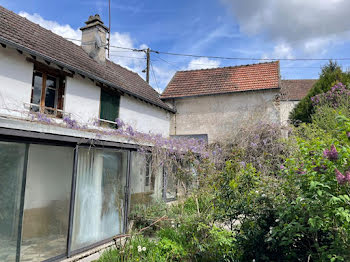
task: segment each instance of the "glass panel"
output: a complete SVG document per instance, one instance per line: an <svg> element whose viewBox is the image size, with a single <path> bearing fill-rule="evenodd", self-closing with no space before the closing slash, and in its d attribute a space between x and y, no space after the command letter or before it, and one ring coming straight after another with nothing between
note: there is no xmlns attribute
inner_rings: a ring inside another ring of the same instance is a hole
<svg viewBox="0 0 350 262"><path fill-rule="evenodd" d="M45 107L54 108L55 108L56 100L56 90L57 78L47 75L46 86L45 103ZM45 110L45 112L51 114L55 112L52 110Z"/></svg>
<svg viewBox="0 0 350 262"><path fill-rule="evenodd" d="M126 184L127 162L127 153L120 151L104 149L80 148L78 161L76 191L75 207L72 242L72 251L109 238L123 232L124 212L124 187Z"/></svg>
<svg viewBox="0 0 350 262"><path fill-rule="evenodd" d="M132 152L131 168L130 181L130 211L132 212L139 205L149 205L153 200L161 199L162 195L162 180L161 169L152 168L151 161L151 155L139 152Z"/></svg>
<svg viewBox="0 0 350 262"><path fill-rule="evenodd" d="M25 196L24 211L22 234L21 261L41 261L47 259L66 253L70 200L72 175L73 165L73 148L56 146L36 145L30 145L29 149L27 175Z"/></svg>
<svg viewBox="0 0 350 262"><path fill-rule="evenodd" d="M56 89L56 86L57 78L53 77L48 75L47 78L46 82L46 86L47 88L51 88Z"/></svg>
<svg viewBox="0 0 350 262"><path fill-rule="evenodd" d="M176 199L177 195L177 191L178 185L176 177L175 179L176 167L174 166L173 165L172 172L167 172L166 170L166 184L165 188L166 192L166 199L171 200Z"/></svg>
<svg viewBox="0 0 350 262"><path fill-rule="evenodd" d="M47 87L46 92L45 105L46 107L55 108L55 102L56 90L48 88Z"/></svg>
<svg viewBox="0 0 350 262"><path fill-rule="evenodd" d="M24 164L25 150L25 144L14 143L0 142L0 215L0 261L9 262L15 261L16 257L16 248L18 232L19 213L22 181Z"/></svg>
<svg viewBox="0 0 350 262"><path fill-rule="evenodd" d="M31 103L39 105L41 100L42 84L42 73L38 72L34 72L33 79L33 94L32 98ZM31 110L36 112L39 111L39 107L35 106L33 106L32 105Z"/></svg>

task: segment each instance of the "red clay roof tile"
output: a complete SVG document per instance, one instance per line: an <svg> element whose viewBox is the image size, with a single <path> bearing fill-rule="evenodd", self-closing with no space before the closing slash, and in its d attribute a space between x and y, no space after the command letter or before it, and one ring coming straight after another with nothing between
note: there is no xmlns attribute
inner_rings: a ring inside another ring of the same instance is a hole
<svg viewBox="0 0 350 262"><path fill-rule="evenodd" d="M279 88L279 61L275 62L272 62L239 66L218 68L186 71L178 71L174 76L161 96L162 99L203 95L207 95L227 93L235 92L259 90Z"/></svg>
<svg viewBox="0 0 350 262"><path fill-rule="evenodd" d="M309 91L317 81L316 79L300 79L296 80L281 80L281 100L283 101L287 101L289 100L294 101L298 101L305 97Z"/></svg>

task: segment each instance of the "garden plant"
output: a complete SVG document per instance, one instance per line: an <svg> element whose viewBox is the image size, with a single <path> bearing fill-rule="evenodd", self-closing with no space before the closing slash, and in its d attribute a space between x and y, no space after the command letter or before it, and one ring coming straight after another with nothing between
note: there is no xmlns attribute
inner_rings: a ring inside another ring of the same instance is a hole
<svg viewBox="0 0 350 262"><path fill-rule="evenodd" d="M173 152L161 154L168 159L190 163L196 170L196 176L189 179L179 165L177 179L197 184L170 206L160 202L140 207L129 215L135 222L132 230L124 243L105 252L99 261L263 261L350 261L350 104L349 99L350 89L344 84L337 82L325 91L310 97L312 104L312 113L307 117L307 121L287 130L275 124L267 123L257 123L242 129L235 138L225 143L208 146L200 158L190 149L185 153L172 157Z"/></svg>

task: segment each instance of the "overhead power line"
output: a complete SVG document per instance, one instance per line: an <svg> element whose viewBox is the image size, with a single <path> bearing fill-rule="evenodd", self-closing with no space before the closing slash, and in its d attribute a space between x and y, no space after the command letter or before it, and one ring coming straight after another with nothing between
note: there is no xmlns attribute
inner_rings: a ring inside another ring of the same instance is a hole
<svg viewBox="0 0 350 262"><path fill-rule="evenodd" d="M112 54L109 56L114 57L120 57L133 59L146 60L146 58L138 57L126 56L118 55L114 55Z"/></svg>
<svg viewBox="0 0 350 262"><path fill-rule="evenodd" d="M216 59L237 60L248 60L267 61L271 61L271 60L275 61L279 60L284 61L318 61L339 60L350 60L350 58L254 58L236 57L232 57L214 56L204 55L186 54L167 52L153 50L149 50L154 53L161 54L177 56L193 57L198 58L207 58Z"/></svg>
<svg viewBox="0 0 350 262"><path fill-rule="evenodd" d="M178 53L159 51L150 49L150 52L158 54L170 55L175 56L191 57L198 58L223 59L226 60L241 60L262 61L276 61L280 60L281 61L322 61L337 60L341 61L350 60L350 58L257 58L251 57L253 58L247 57L232 57L218 56L202 55L190 54ZM110 47L138 52L144 52L148 49L140 49L127 47L117 46L111 45ZM81 40L69 38L65 38L65 39L73 41L77 41L81 42Z"/></svg>
<svg viewBox="0 0 350 262"><path fill-rule="evenodd" d="M155 81L156 85L159 91L159 89L158 82L156 78L155 73L154 71L152 62L150 61L151 68L153 75L153 77Z"/></svg>

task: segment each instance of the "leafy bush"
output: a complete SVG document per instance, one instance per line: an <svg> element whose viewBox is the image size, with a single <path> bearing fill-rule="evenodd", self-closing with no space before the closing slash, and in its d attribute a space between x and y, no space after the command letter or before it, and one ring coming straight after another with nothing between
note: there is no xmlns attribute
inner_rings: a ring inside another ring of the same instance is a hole
<svg viewBox="0 0 350 262"><path fill-rule="evenodd" d="M131 262L135 261L154 262L161 262L174 261L172 260L168 260L166 256L163 254L161 249L159 249L156 243L142 236L135 236L130 239L121 247L117 249L111 249L103 253L98 262Z"/></svg>
<svg viewBox="0 0 350 262"><path fill-rule="evenodd" d="M217 176L215 187L215 216L217 220L230 225L235 236L235 260L240 261L306 261L350 261L350 199L349 195L350 189L350 147L349 143L350 131L350 119L340 114L339 107L328 111L326 116L320 117L325 106L330 108L330 104L325 104L318 108L314 123L301 125L290 139L296 144L298 150L292 150L283 163L278 166L278 171L273 174L261 172L252 164L248 163L242 165L234 158L226 162L226 169ZM331 131L321 119L331 121L333 125Z"/></svg>
<svg viewBox="0 0 350 262"><path fill-rule="evenodd" d="M314 112L311 117L312 123L304 123L295 128L288 140L282 139L280 127L262 123L239 136L224 148L219 145L212 145L212 159L206 159L197 164L197 180L200 187L194 189L192 194L170 206L160 203L146 208L140 207L133 215L137 229L150 225L159 217L167 216L167 220L150 227L152 240L138 234L130 239L122 248L106 252L100 261L291 261L350 261L350 117L347 88L339 83L336 87L314 99Z"/></svg>
<svg viewBox="0 0 350 262"><path fill-rule="evenodd" d="M150 228L143 233L147 234L152 235L154 230L156 230L155 226L151 226L155 219L166 215L168 209L166 204L162 201L155 201L148 205L142 204L137 204L133 206L128 217L130 222L131 220L132 222L132 230L139 230L150 226Z"/></svg>
<svg viewBox="0 0 350 262"><path fill-rule="evenodd" d="M309 123L312 121L311 117L315 110L315 108L311 99L313 97L319 94L324 93L330 90L333 85L339 82L346 84L348 84L350 80L350 74L343 72L336 62L331 61L323 67L318 81L314 85L305 98L303 98L293 110L290 115L290 119L291 119L293 123L301 122L305 122Z"/></svg>
<svg viewBox="0 0 350 262"><path fill-rule="evenodd" d="M315 112L312 116L312 123L318 127L322 129L336 137L340 134L337 129L339 124L335 116L337 112L338 112L347 117L350 117L350 89L342 84L343 83L339 83L332 87L330 91L321 94L311 98L315 107Z"/></svg>

